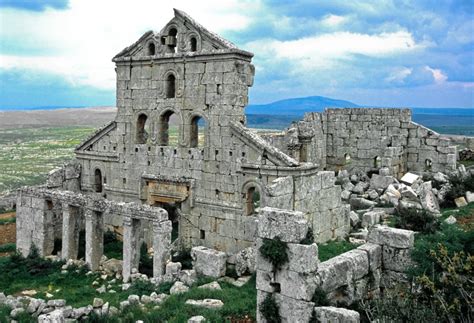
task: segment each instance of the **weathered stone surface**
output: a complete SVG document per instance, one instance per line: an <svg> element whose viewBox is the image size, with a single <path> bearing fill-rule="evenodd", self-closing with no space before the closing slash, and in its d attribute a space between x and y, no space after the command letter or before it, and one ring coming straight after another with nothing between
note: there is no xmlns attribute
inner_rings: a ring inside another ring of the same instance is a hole
<svg viewBox="0 0 474 323"><path fill-rule="evenodd" d="M181 270L179 276L179 280L189 286L193 285L197 280L197 275L195 270Z"/></svg>
<svg viewBox="0 0 474 323"><path fill-rule="evenodd" d="M184 283L178 281L174 283L170 290L170 294L172 295L174 294L178 294L186 292L189 290L189 287L185 285L184 284Z"/></svg>
<svg viewBox="0 0 474 323"><path fill-rule="evenodd" d="M268 207L266 207L260 210L259 217L258 234L260 238L273 239L277 237L285 242L298 243L305 238L308 230L308 224L302 212L277 209Z"/></svg>
<svg viewBox="0 0 474 323"><path fill-rule="evenodd" d="M353 207L355 209L368 209L375 206L376 204L376 202L368 200L368 199L357 197L351 197L349 201L352 208Z"/></svg>
<svg viewBox="0 0 474 323"><path fill-rule="evenodd" d="M360 323L360 315L357 311L349 310L344 308L328 307L315 307L314 309L316 316L320 322L329 323Z"/></svg>
<svg viewBox="0 0 474 323"><path fill-rule="evenodd" d="M382 190L386 189L389 185L395 183L396 181L395 177L389 176L382 176L377 174L373 174L370 181L370 187L376 190Z"/></svg>
<svg viewBox="0 0 474 323"><path fill-rule="evenodd" d="M463 197L459 197L454 200L456 207L461 208L459 207L463 207L467 205L467 202L465 198Z"/></svg>
<svg viewBox="0 0 474 323"><path fill-rule="evenodd" d="M351 211L349 215L350 217L351 226L353 227L357 227L358 223L359 225L360 220L359 216L356 212L352 211Z"/></svg>
<svg viewBox="0 0 474 323"><path fill-rule="evenodd" d="M368 242L391 247L404 249L408 248L412 248L414 244L414 232L409 230L397 229L384 226L375 226L369 233Z"/></svg>
<svg viewBox="0 0 474 323"><path fill-rule="evenodd" d="M383 258L383 269L388 270L399 272L405 272L409 267L413 265L411 258L411 249L401 249L387 246L383 246L382 250Z"/></svg>
<svg viewBox="0 0 474 323"><path fill-rule="evenodd" d="M185 304L195 306L202 307L210 309L218 309L223 307L225 305L224 304L221 300L215 299L208 299L198 300L188 299L185 303Z"/></svg>
<svg viewBox="0 0 474 323"><path fill-rule="evenodd" d="M319 261L318 258L318 248L316 243L309 245L296 244L288 243L288 254L289 258L288 265L288 270L300 273L306 273L315 272L317 269Z"/></svg>
<svg viewBox="0 0 474 323"><path fill-rule="evenodd" d="M99 298L94 298L93 301L92 306L95 308L101 307L105 304L104 303L103 299Z"/></svg>
<svg viewBox="0 0 474 323"><path fill-rule="evenodd" d="M205 322L206 320L204 316L194 316L189 319L188 319L187 323L198 323Z"/></svg>
<svg viewBox="0 0 474 323"><path fill-rule="evenodd" d="M201 246L193 247L191 251L191 256L193 260L193 267L197 274L198 275L202 275L217 278L221 277L225 275L226 266L226 262L227 258L225 253L212 249Z"/></svg>
<svg viewBox="0 0 474 323"><path fill-rule="evenodd" d="M301 300L297 300L287 296L279 294L275 294L275 299L280 309L280 314L283 322L309 322L314 307L314 303L309 302ZM261 300L260 296L257 301ZM261 322L265 322L262 319Z"/></svg>
<svg viewBox="0 0 474 323"><path fill-rule="evenodd" d="M474 193L469 191L467 191L465 195L465 198L467 203L471 203L474 202Z"/></svg>
<svg viewBox="0 0 474 323"><path fill-rule="evenodd" d="M235 265L235 270L238 276L241 276L246 273L254 273L255 271L255 248L253 247L249 247L247 248L242 250L233 256L233 261Z"/></svg>
<svg viewBox="0 0 474 323"><path fill-rule="evenodd" d="M369 267L370 271L374 271L382 266L382 248L380 245L372 243L367 243L358 247L357 249L365 251L368 255Z"/></svg>
<svg viewBox="0 0 474 323"><path fill-rule="evenodd" d="M450 224L455 224L457 221L457 219L452 215L450 216L444 220L445 223Z"/></svg>
<svg viewBox="0 0 474 323"><path fill-rule="evenodd" d="M198 288L205 289L216 290L220 290L222 289L218 282L213 281L215 282L210 282L210 283L199 286Z"/></svg>
<svg viewBox="0 0 474 323"><path fill-rule="evenodd" d="M362 216L362 222L361 224L363 228L368 228L380 223L385 213L382 211L371 211L364 213Z"/></svg>
<svg viewBox="0 0 474 323"><path fill-rule="evenodd" d="M417 175L409 172L404 175L403 176L400 180L402 182L408 185L411 185L420 177Z"/></svg>

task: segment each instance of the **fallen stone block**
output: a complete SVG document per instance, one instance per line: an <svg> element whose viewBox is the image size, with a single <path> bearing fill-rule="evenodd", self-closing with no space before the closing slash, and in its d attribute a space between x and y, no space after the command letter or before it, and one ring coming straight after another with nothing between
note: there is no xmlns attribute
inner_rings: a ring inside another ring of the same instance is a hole
<svg viewBox="0 0 474 323"><path fill-rule="evenodd" d="M421 176L408 172L400 179L400 181L408 185L411 185Z"/></svg>
<svg viewBox="0 0 474 323"><path fill-rule="evenodd" d="M457 208L458 208L462 207L467 206L467 202L465 198L463 197L459 197L455 199L454 202Z"/></svg>
<svg viewBox="0 0 474 323"><path fill-rule="evenodd" d="M397 182L395 178L391 176L382 176L377 174L373 174L370 181L370 187L376 190L381 190L386 189L389 185Z"/></svg>
<svg viewBox="0 0 474 323"><path fill-rule="evenodd" d="M220 290L222 289L218 282L213 281L215 282L210 282L210 283L199 286L198 288L205 289L216 290Z"/></svg>
<svg viewBox="0 0 474 323"><path fill-rule="evenodd" d="M206 320L204 316L194 316L189 319L188 319L187 323L198 323L205 322Z"/></svg>
<svg viewBox="0 0 474 323"><path fill-rule="evenodd" d="M364 213L362 216L362 222L361 224L363 228L368 228L380 223L381 220L385 213L380 211L371 211Z"/></svg>
<svg viewBox="0 0 474 323"><path fill-rule="evenodd" d="M187 292L189 289L190 288L182 283L182 282L178 281L174 283L170 290L170 293L171 295L183 293Z"/></svg>
<svg viewBox="0 0 474 323"><path fill-rule="evenodd" d="M328 307L315 307L314 309L316 317L318 318L319 322L329 323L360 323L360 315L357 311L349 310L344 308Z"/></svg>
<svg viewBox="0 0 474 323"><path fill-rule="evenodd" d="M465 195L465 198L467 203L471 203L474 202L474 193L469 191L467 191Z"/></svg>
<svg viewBox="0 0 474 323"><path fill-rule="evenodd" d="M352 211L349 214L351 226L353 227L357 227L357 225L358 225L360 221L359 216L356 212Z"/></svg>
<svg viewBox="0 0 474 323"><path fill-rule="evenodd" d="M224 304L221 300L215 299L208 299L198 300L188 299L185 303L185 304L190 305L207 308L210 309L218 309L223 307L225 305Z"/></svg>
<svg viewBox="0 0 474 323"><path fill-rule="evenodd" d="M193 267L197 275L202 275L217 278L225 276L226 266L226 262L227 258L225 253L216 250L201 246L197 246L192 248L191 252L191 256L193 260Z"/></svg>
<svg viewBox="0 0 474 323"><path fill-rule="evenodd" d="M351 197L349 201L350 204L352 208L357 209L368 209L374 207L376 204L376 202L368 200L368 199L357 197Z"/></svg>
<svg viewBox="0 0 474 323"><path fill-rule="evenodd" d="M457 221L457 219L453 216L452 215L450 216L444 220L445 223L450 224L455 224Z"/></svg>
<svg viewBox="0 0 474 323"><path fill-rule="evenodd" d="M372 228L369 233L368 238L368 242L370 242L381 245L385 245L391 247L404 249L405 248L412 248L414 245L414 238L415 234L413 231L388 227L379 225Z"/></svg>
<svg viewBox="0 0 474 323"><path fill-rule="evenodd" d="M382 248L380 245L372 243L365 243L357 248L358 250L362 250L366 252L368 256L369 266L370 271L374 271L382 266Z"/></svg>

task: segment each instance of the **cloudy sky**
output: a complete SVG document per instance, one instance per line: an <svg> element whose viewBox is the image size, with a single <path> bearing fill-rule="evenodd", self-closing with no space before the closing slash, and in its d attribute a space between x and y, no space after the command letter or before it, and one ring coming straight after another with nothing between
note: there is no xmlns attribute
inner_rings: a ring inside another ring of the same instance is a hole
<svg viewBox="0 0 474 323"><path fill-rule="evenodd" d="M156 0L0 0L0 107L114 105L115 87L114 67L111 58L150 29L158 31L173 17L172 7L182 9L208 28L255 54L256 78L250 93L250 103L265 103L284 98L317 95L349 100L359 104L384 106L439 107L474 107L474 1L470 0L350 0L272 0L176 0L172 1Z"/></svg>

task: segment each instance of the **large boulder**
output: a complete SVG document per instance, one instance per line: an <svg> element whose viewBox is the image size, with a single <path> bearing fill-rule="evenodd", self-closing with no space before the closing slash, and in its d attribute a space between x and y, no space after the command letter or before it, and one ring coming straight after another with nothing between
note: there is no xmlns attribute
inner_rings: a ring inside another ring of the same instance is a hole
<svg viewBox="0 0 474 323"><path fill-rule="evenodd" d="M225 276L226 266L226 262L227 258L225 253L212 249L202 246L192 247L191 256L193 260L193 267L197 274L197 275L201 275L206 276L217 278Z"/></svg>

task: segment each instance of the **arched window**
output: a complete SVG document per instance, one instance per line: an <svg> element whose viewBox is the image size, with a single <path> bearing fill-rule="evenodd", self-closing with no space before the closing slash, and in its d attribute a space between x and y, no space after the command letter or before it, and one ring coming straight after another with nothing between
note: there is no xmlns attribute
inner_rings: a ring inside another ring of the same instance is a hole
<svg viewBox="0 0 474 323"><path fill-rule="evenodd" d="M172 51L170 52L176 52L177 38L177 29L173 28L172 27L169 31L167 41L168 48Z"/></svg>
<svg viewBox="0 0 474 323"><path fill-rule="evenodd" d="M137 120L136 127L136 143L139 144L145 144L147 141L148 137L148 133L145 128L146 126L147 116L144 114L140 114Z"/></svg>
<svg viewBox="0 0 474 323"><path fill-rule="evenodd" d="M94 173L94 181L93 190L96 192L102 192L102 175L100 169L96 169Z"/></svg>
<svg viewBox="0 0 474 323"><path fill-rule="evenodd" d="M351 161L351 157L350 154L347 153L344 155L345 161L346 166L348 163L349 165Z"/></svg>
<svg viewBox="0 0 474 323"><path fill-rule="evenodd" d="M381 158L378 156L377 155L374 159L374 168L380 168L381 166Z"/></svg>
<svg viewBox="0 0 474 323"><path fill-rule="evenodd" d="M201 147L204 145L205 141L205 132L206 124L205 119L199 116L195 116L191 121L190 134L190 147Z"/></svg>
<svg viewBox="0 0 474 323"><path fill-rule="evenodd" d="M193 36L190 40L190 48L192 52L198 51L197 50L197 39L194 37Z"/></svg>
<svg viewBox="0 0 474 323"><path fill-rule="evenodd" d="M178 142L178 138L179 120L178 116L173 111L169 110L169 111L164 112L161 116L159 120L159 142L161 146L176 146Z"/></svg>
<svg viewBox="0 0 474 323"><path fill-rule="evenodd" d="M155 54L155 44L152 42L151 41L148 45L148 55L150 56L154 56Z"/></svg>
<svg viewBox="0 0 474 323"><path fill-rule="evenodd" d="M173 74L169 74L166 79L165 90L166 94L166 98L175 98L176 83L176 79L174 75Z"/></svg>
<svg viewBox="0 0 474 323"><path fill-rule="evenodd" d="M432 166L432 160L430 159L426 159L425 162L425 170L431 170Z"/></svg>
<svg viewBox="0 0 474 323"><path fill-rule="evenodd" d="M260 197L260 192L257 187L253 186L252 186L247 189L245 196L246 202L246 215L255 215L256 213L256 209L260 207L260 201L261 195Z"/></svg>

